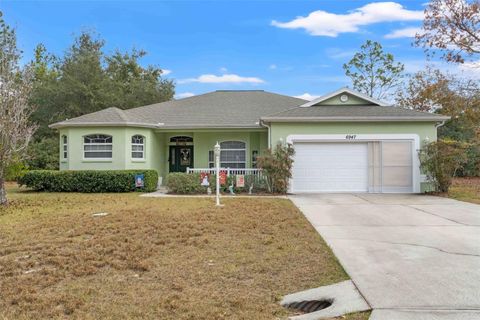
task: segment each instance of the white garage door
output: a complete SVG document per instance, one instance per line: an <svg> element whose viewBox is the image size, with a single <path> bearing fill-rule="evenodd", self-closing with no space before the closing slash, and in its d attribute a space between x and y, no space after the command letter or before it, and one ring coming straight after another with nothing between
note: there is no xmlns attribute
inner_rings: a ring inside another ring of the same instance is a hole
<svg viewBox="0 0 480 320"><path fill-rule="evenodd" d="M294 143L295 153L292 175L291 187L293 192L365 192L368 190L368 150L367 143Z"/></svg>

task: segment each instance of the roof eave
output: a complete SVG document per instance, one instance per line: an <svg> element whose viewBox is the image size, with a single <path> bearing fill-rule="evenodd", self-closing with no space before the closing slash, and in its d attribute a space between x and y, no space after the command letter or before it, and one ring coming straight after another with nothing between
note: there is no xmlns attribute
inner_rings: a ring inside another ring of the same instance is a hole
<svg viewBox="0 0 480 320"><path fill-rule="evenodd" d="M262 128L260 124L248 125L226 125L222 126L216 125L196 125L192 124L188 125L175 125L153 124L130 122L78 122L72 123L60 122L49 125L49 128L56 129L71 127L126 127L137 127L157 129L179 129L183 130L188 129L257 129Z"/></svg>
<svg viewBox="0 0 480 320"><path fill-rule="evenodd" d="M49 128L56 129L64 128L69 127L96 127L101 126L114 127L118 126L135 127L154 128L158 127L157 125L153 124L139 123L133 122L60 122L49 125Z"/></svg>
<svg viewBox="0 0 480 320"><path fill-rule="evenodd" d="M261 118L262 121L269 122L337 122L341 121L362 122L380 122L384 121L401 122L435 122L448 120L451 118L447 116L427 117L390 117L384 116L382 117L269 117Z"/></svg>

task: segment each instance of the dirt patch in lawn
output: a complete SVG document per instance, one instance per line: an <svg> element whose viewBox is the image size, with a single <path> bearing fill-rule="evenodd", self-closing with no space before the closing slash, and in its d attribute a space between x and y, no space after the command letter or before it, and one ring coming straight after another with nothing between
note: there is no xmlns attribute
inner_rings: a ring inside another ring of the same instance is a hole
<svg viewBox="0 0 480 320"><path fill-rule="evenodd" d="M326 245L290 201L281 199L225 199L223 208L216 208L210 199L168 198L145 198L135 194L70 194L26 193L9 186L11 206L0 211L0 317L15 319L63 318L88 319L148 318L163 319L268 319L283 318L290 312L277 305L282 295L343 280L348 278ZM367 319L369 314L356 314L348 319ZM97 212L107 212L108 216L92 217Z"/></svg>

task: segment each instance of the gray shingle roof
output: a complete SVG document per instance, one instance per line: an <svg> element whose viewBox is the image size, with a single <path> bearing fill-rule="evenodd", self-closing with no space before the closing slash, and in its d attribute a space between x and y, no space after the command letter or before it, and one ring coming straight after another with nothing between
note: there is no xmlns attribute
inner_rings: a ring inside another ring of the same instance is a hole
<svg viewBox="0 0 480 320"><path fill-rule="evenodd" d="M399 108L373 105L325 105L306 107L298 107L307 102L306 100L258 90L220 90L217 91L179 100L174 100L145 106L126 110L121 110L117 108L110 108L53 124L52 128L101 125L106 126L115 126L122 125L129 126L163 128L260 128L260 119L267 122L276 121L395 121L440 121L448 119L448 117Z"/></svg>
<svg viewBox="0 0 480 320"><path fill-rule="evenodd" d="M347 121L351 120L358 121L387 121L385 120L400 121L408 120L415 121L440 121L450 119L447 117L430 113L411 110L393 106L363 105L318 105L320 106L302 107L296 107L278 113L263 117L262 120L267 121L292 121L290 120L306 121L310 120L315 121L339 121L343 120Z"/></svg>
<svg viewBox="0 0 480 320"><path fill-rule="evenodd" d="M128 122L128 119L124 113L124 111L118 108L114 107L109 108L105 109L95 112L87 114L74 118L63 121L60 123L102 123L107 122L124 123Z"/></svg>
<svg viewBox="0 0 480 320"><path fill-rule="evenodd" d="M305 100L258 90L232 91L220 90L214 92L183 99L164 102L126 110L121 110L117 108L110 108L54 124L50 127L58 127L93 124L115 125L117 124L151 126L162 128L194 128L211 127L226 128L230 127L247 128L253 128L260 127L259 121L262 116L280 112L305 103Z"/></svg>

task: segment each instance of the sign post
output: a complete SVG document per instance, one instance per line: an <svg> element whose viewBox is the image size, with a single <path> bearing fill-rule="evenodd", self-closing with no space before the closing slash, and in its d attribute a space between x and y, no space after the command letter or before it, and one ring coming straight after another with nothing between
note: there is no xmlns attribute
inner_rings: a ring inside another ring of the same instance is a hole
<svg viewBox="0 0 480 320"><path fill-rule="evenodd" d="M218 141L214 147L215 166L216 170L216 204L217 206L221 206L220 201L220 155L221 149L219 144Z"/></svg>

